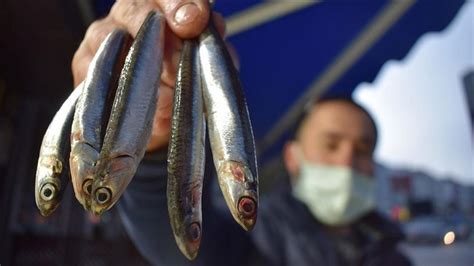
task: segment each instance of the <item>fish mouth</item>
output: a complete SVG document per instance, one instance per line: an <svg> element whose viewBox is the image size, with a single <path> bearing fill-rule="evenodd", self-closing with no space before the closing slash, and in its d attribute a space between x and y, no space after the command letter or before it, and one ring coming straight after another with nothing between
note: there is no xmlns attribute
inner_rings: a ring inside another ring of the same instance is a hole
<svg viewBox="0 0 474 266"><path fill-rule="evenodd" d="M42 203L40 208L39 209L41 215L45 217L47 217L51 215L57 208L59 205L59 203L48 202L46 203Z"/></svg>
<svg viewBox="0 0 474 266"><path fill-rule="evenodd" d="M45 207L44 205L40 210L40 214L45 217L47 217L51 215L56 209L58 206L58 204L53 205L52 203L51 206Z"/></svg>

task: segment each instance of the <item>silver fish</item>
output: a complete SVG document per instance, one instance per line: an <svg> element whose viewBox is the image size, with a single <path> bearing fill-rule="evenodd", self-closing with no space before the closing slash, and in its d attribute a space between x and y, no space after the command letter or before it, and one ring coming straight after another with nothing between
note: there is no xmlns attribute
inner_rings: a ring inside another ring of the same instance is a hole
<svg viewBox="0 0 474 266"><path fill-rule="evenodd" d="M43 138L41 146L37 168L35 183L35 198L38 208L43 216L48 216L57 208L59 204L66 185L70 178L68 164L70 149L70 132L76 103L81 93L81 85L74 90L62 105L51 122Z"/></svg>
<svg viewBox="0 0 474 266"><path fill-rule="evenodd" d="M91 62L86 78L83 85L83 91L78 100L71 131L71 151L70 162L72 181L76 197L85 209L90 210L93 175L95 167L102 145L102 141L105 133L104 126L104 120L108 120L108 115L111 101L116 87L116 83L113 79L118 79L118 75L126 53L131 43L131 36L126 32L122 30L114 30L105 39Z"/></svg>
<svg viewBox="0 0 474 266"><path fill-rule="evenodd" d="M258 203L258 177L254 139L246 102L241 84L238 75L224 42L217 32L211 19L208 27L200 36L199 50L203 83L203 89L204 103L211 147L220 186L227 204L235 220L246 230L251 230L256 222Z"/></svg>
<svg viewBox="0 0 474 266"><path fill-rule="evenodd" d="M162 14L154 12L150 12L141 27L133 43L125 60L106 130L104 139L93 175L92 198L91 210L98 215L112 207L119 198L133 177L140 162L144 155L151 133L152 125L157 103L164 44L164 18Z"/></svg>
<svg viewBox="0 0 474 266"><path fill-rule="evenodd" d="M182 253L192 261L197 255L201 240L202 228L201 197L202 193L205 157L205 125L201 84L199 57L196 40L185 40L182 48L176 81L171 129L171 134L168 153L168 173L167 194L169 217L177 244Z"/></svg>

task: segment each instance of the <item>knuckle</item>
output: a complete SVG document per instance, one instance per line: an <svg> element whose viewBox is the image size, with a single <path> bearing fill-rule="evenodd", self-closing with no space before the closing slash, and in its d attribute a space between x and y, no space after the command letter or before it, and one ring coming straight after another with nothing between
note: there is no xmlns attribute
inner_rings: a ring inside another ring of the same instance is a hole
<svg viewBox="0 0 474 266"><path fill-rule="evenodd" d="M74 53L71 64L71 68L74 74L75 71L77 71L77 69L81 60L84 56L85 53L87 52L84 47L84 42L81 43L81 44L75 53Z"/></svg>
<svg viewBox="0 0 474 266"><path fill-rule="evenodd" d="M101 42L105 39L107 35L110 31L110 27L107 26L108 21L104 20L100 20L93 22L88 29L84 40L87 45L87 46L91 52L95 53L98 48L99 47Z"/></svg>
<svg viewBox="0 0 474 266"><path fill-rule="evenodd" d="M111 12L114 19L121 24L127 26L136 24L140 22L141 23L148 12L153 9L152 4L148 1L127 0L123 0L116 3L113 7Z"/></svg>
<svg viewBox="0 0 474 266"><path fill-rule="evenodd" d="M99 20L95 21L91 24L90 25L87 31L86 36L87 37L92 35L96 35L101 29L103 24L103 20Z"/></svg>
<svg viewBox="0 0 474 266"><path fill-rule="evenodd" d="M88 66L90 62L92 59L92 54L85 48L86 44L83 42L75 53L72 60L71 64L71 68L74 80L75 85L76 84L84 79L87 72Z"/></svg>
<svg viewBox="0 0 474 266"><path fill-rule="evenodd" d="M79 58L78 52L76 52L73 57L71 64L71 69L73 73L73 75L75 75L77 70Z"/></svg>
<svg viewBox="0 0 474 266"><path fill-rule="evenodd" d="M114 13L116 17L120 18L122 20L128 21L133 19L134 15L135 14L136 14L138 9L139 9L137 1L133 0L130 0L126 1L122 1L117 4L117 6L116 13Z"/></svg>

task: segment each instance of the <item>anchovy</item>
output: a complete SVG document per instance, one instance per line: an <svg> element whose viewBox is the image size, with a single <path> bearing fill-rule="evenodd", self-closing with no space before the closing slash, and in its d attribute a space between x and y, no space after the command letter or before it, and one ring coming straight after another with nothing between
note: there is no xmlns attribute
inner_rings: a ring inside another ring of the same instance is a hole
<svg viewBox="0 0 474 266"><path fill-rule="evenodd" d="M121 73L117 90L108 122L104 138L93 176L92 197L92 203L91 210L99 215L113 206L133 177L140 162L144 155L147 144L151 135L152 124L158 97L158 89L160 84L161 66L163 55L164 16L155 12L150 12L141 27L128 53Z"/></svg>
<svg viewBox="0 0 474 266"><path fill-rule="evenodd" d="M227 204L235 220L246 230L251 230L256 221L258 202L258 177L254 139L246 102L241 84L238 75L224 42L219 35L210 19L209 27L200 35L199 50L203 83L203 89L204 103L210 141L214 162L218 177L219 184Z"/></svg>
<svg viewBox="0 0 474 266"><path fill-rule="evenodd" d="M90 210L91 204L91 194L94 169L100 153L102 141L104 134L104 121L108 121L109 108L114 95L118 75L131 42L131 37L127 32L117 29L110 33L103 42L91 63L85 80L83 86L83 91L78 101L71 130L71 151L70 162L72 181L76 197L85 209Z"/></svg>
<svg viewBox="0 0 474 266"><path fill-rule="evenodd" d="M168 173L167 196L170 221L178 247L185 256L191 260L197 256L202 234L202 224L201 201L204 171L205 153L205 125L201 84L198 48L196 40L185 40L182 48L176 81L171 128L171 134L168 155Z"/></svg>
<svg viewBox="0 0 474 266"><path fill-rule="evenodd" d="M70 132L76 103L81 93L81 85L74 90L62 105L51 122L43 138L38 161L35 183L35 198L37 206L43 216L49 216L58 206L62 197L65 187L69 180L69 169L68 164L70 149Z"/></svg>

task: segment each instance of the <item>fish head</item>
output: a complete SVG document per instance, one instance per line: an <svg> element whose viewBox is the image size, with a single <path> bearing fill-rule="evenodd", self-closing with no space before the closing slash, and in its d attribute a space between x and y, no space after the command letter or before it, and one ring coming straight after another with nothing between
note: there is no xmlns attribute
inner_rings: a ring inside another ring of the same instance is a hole
<svg viewBox="0 0 474 266"><path fill-rule="evenodd" d="M51 155L49 156L44 156L40 157L36 174L36 182L40 182L35 185L35 200L38 207L40 211L43 216L48 216L58 207L60 200L60 192L61 186L60 175L67 174L64 168L63 163L57 156Z"/></svg>
<svg viewBox="0 0 474 266"><path fill-rule="evenodd" d="M94 175L92 194L92 203L91 210L98 215L111 208L119 199L135 174L137 166L137 162L133 156L124 155L109 159L105 158L99 160Z"/></svg>
<svg viewBox="0 0 474 266"><path fill-rule="evenodd" d="M202 228L200 222L193 219L185 218L183 223L182 228L178 229L179 233L175 234L175 239L178 246L182 253L190 260L194 260L197 256L199 249L201 241L202 233Z"/></svg>
<svg viewBox="0 0 474 266"><path fill-rule="evenodd" d="M170 216L170 219L177 244L182 253L190 260L194 260L198 253L201 241L202 233L202 227L201 223L202 219L201 206L201 195L202 191L199 184L195 186L192 186L190 193L186 193L187 196L182 199L184 204L191 207L184 210L182 218Z"/></svg>
<svg viewBox="0 0 474 266"><path fill-rule="evenodd" d="M60 181L57 179L44 180L46 181L40 186L38 193L36 197L36 203L40 211L41 215L45 216L49 216L59 206L60 200L60 195L59 191L60 185Z"/></svg>
<svg viewBox="0 0 474 266"><path fill-rule="evenodd" d="M190 260L194 260L197 256L201 241L202 233L202 212L201 208L202 188L202 180L194 180L189 183L182 183L179 185L172 181L179 178L172 178L173 174L171 174L168 179L168 184L167 195L169 216L170 222L177 245L182 253ZM175 189L169 187L179 188Z"/></svg>
<svg viewBox="0 0 474 266"><path fill-rule="evenodd" d="M218 168L218 176L219 184L227 204L235 220L247 231L251 230L255 224L257 216L258 204L258 184L257 180L247 166L237 161L223 161Z"/></svg>
<svg viewBox="0 0 474 266"><path fill-rule="evenodd" d="M91 206L91 201L92 185L94 176L95 168L99 154L97 150L90 145L86 143L77 143L73 148L71 152L70 159L71 177L74 190L76 198L86 210L90 210Z"/></svg>

